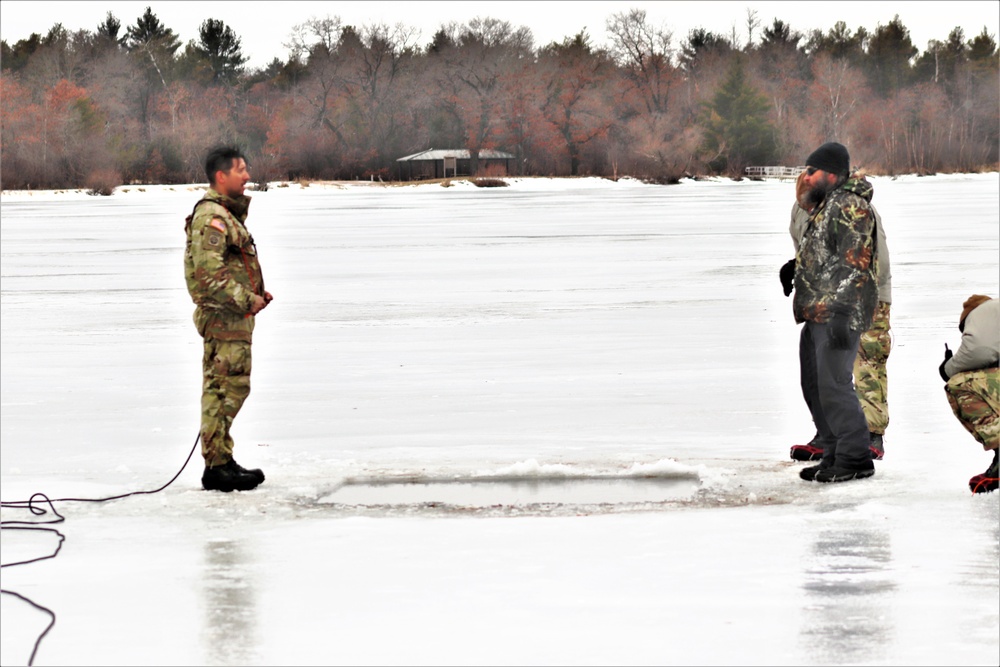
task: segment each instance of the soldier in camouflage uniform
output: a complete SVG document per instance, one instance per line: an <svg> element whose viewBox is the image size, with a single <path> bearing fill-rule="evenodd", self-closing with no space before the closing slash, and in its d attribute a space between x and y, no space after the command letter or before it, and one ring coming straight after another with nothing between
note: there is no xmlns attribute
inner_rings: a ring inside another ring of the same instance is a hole
<svg viewBox="0 0 1000 667"><path fill-rule="evenodd" d="M201 439L205 468L201 483L206 490L232 491L253 489L265 479L260 469L246 470L233 459L234 444L229 430L250 391L251 348L255 317L273 298L265 289L253 239L245 226L250 200L243 192L249 178L244 157L236 148L220 147L209 152L205 166L211 189L196 205L186 224L185 275L188 290L195 305L194 324L204 340Z"/></svg>
<svg viewBox="0 0 1000 667"><path fill-rule="evenodd" d="M882 460L884 453L884 435L889 422L886 363L891 349L890 317L891 299L891 272L886 238L879 213L871 206L876 228L878 280L879 299L871 327L862 335L853 371L856 391L869 427L869 450L873 459ZM813 205L807 201L808 188L805 184L805 172L801 172L796 182L796 201L793 205L789 230L797 254ZM803 461L820 460L824 454L817 432L808 444L791 446L791 459ZM782 267L779 273L786 297L792 293L796 260L792 258ZM864 179L864 172L857 172L851 178Z"/></svg>
<svg viewBox="0 0 1000 667"><path fill-rule="evenodd" d="M985 295L974 295L965 301L959 323L962 339L959 350L953 355L946 345L945 358L938 370L945 383L945 391L953 412L968 432L988 451L993 450L993 461L985 472L971 478L968 485L974 494L997 490L1000 485L998 454L1000 446L1000 361L1000 302Z"/></svg>
<svg viewBox="0 0 1000 667"><path fill-rule="evenodd" d="M819 465L803 468L799 473L803 479L824 482L839 482L873 476L874 467L869 451L869 428L854 388L852 374L862 334L870 328L878 299L875 221L870 205L873 189L867 180L849 177L850 159L846 146L831 141L821 146L807 158L804 178L809 190L808 200L813 207L796 256L793 308L795 320L804 325L800 339L800 370L803 395L817 429L824 453Z"/></svg>

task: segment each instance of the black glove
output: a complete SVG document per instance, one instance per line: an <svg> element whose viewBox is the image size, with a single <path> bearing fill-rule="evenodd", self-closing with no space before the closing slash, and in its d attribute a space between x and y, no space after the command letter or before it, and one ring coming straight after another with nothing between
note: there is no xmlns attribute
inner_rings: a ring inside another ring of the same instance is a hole
<svg viewBox="0 0 1000 667"><path fill-rule="evenodd" d="M833 315L829 321L829 330L831 345L831 349L838 350L848 350L851 346L851 332L849 316L837 313Z"/></svg>
<svg viewBox="0 0 1000 667"><path fill-rule="evenodd" d="M943 362L939 365L939 372L943 380L947 383L950 379L945 370L945 364L951 359L953 355L952 351L948 347L945 343L945 353Z"/></svg>
<svg viewBox="0 0 1000 667"><path fill-rule="evenodd" d="M793 258L784 264L779 271L779 277L786 297L790 295L794 287L794 278L796 266L796 260Z"/></svg>

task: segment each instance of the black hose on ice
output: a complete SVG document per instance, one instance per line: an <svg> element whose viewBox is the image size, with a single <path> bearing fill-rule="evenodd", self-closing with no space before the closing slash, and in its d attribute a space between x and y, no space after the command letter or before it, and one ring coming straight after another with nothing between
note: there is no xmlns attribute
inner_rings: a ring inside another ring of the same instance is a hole
<svg viewBox="0 0 1000 667"><path fill-rule="evenodd" d="M54 550L49 554L27 560L0 564L0 568L29 564L57 557L66 536L54 528L44 527L45 524L57 524L66 520L56 509L54 503L59 502L104 502L121 499L131 496L157 493L167 488L178 478L192 458L200 439L200 433L180 470L164 485L156 489L144 491L136 491L104 498L63 498L52 500L42 493L34 493L28 501L18 501L0 502L0 508L25 509L35 516L45 516L50 510L54 518L36 521L0 521L0 530L17 530L54 533L58 538L58 542ZM28 664L32 666L42 640L54 626L56 619L55 612L14 591L0 589L0 594L13 596L31 605L49 616L49 623L36 639ZM47 504L49 509L43 507Z"/></svg>

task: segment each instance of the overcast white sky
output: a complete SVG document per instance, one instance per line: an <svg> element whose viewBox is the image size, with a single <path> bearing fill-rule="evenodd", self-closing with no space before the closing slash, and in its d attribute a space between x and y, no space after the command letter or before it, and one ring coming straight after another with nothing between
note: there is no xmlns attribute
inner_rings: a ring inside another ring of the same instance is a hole
<svg viewBox="0 0 1000 667"><path fill-rule="evenodd" d="M913 44L923 51L930 39L945 39L953 27L961 26L969 39L985 27L996 37L1000 20L1000 4L995 0L940 2L863 2L858 0L793 2L713 1L634 2L620 1L488 1L383 1L349 2L283 1L202 2L150 0L90 1L3 0L0 4L0 36L11 45L35 32L44 34L58 21L70 30L94 29L109 10L126 26L134 23L147 6L185 42L196 37L199 24L208 18L221 19L239 35L250 67L265 66L273 57L287 58L284 45L293 26L316 16L338 16L345 22L359 26L371 23L403 24L421 30L420 45L427 44L440 24L452 21L463 23L475 17L490 17L510 21L515 27L528 26L540 46L575 34L585 27L595 44L601 44L606 37L605 22L609 15L634 8L645 9L651 22L665 24L674 34L676 44L685 38L691 28L701 27L728 35L735 23L740 38L745 40L747 8L754 10L764 27L778 17L802 33L817 27L826 31L838 20L844 20L852 30L862 26L869 30L889 22L897 13L910 31Z"/></svg>

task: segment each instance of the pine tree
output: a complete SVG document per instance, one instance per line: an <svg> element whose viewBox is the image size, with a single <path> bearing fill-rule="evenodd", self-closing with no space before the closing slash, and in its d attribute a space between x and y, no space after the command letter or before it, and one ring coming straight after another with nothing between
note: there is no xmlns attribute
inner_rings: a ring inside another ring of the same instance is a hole
<svg viewBox="0 0 1000 667"><path fill-rule="evenodd" d="M196 52L206 60L213 73L213 80L217 82L234 82L248 59L243 54L241 48L241 40L230 27L220 20L208 19L201 24L199 31L199 40L195 48Z"/></svg>
<svg viewBox="0 0 1000 667"><path fill-rule="evenodd" d="M749 85L745 78L742 61L738 58L731 67L727 78L710 102L705 105L701 121L705 137L703 147L708 159L709 168L718 173L727 172L735 176L741 175L745 167L752 164L765 165L775 160L777 149L773 127L768 118L769 104L766 98Z"/></svg>

